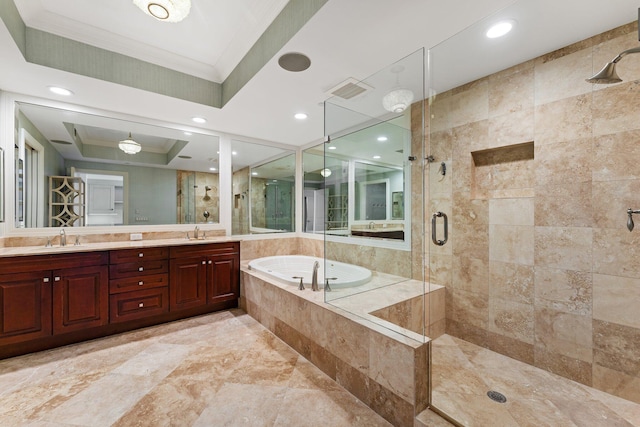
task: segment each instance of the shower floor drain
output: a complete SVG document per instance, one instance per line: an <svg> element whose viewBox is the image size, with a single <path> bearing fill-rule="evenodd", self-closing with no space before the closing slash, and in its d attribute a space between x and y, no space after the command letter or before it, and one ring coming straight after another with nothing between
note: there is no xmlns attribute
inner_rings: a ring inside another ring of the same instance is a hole
<svg viewBox="0 0 640 427"><path fill-rule="evenodd" d="M487 392L487 396L494 401L498 402L499 403L504 403L508 400L507 399L503 394L492 390Z"/></svg>

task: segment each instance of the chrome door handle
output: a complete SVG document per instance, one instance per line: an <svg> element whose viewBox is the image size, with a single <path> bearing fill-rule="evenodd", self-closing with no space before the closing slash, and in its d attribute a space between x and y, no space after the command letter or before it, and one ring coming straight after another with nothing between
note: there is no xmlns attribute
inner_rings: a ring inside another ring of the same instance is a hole
<svg viewBox="0 0 640 427"><path fill-rule="evenodd" d="M432 231L432 239L433 243L439 246L442 246L447 243L448 239L448 219L447 215L442 212L438 211L432 215L431 225ZM436 219L439 217L443 217L444 223L444 240L437 239L436 224Z"/></svg>

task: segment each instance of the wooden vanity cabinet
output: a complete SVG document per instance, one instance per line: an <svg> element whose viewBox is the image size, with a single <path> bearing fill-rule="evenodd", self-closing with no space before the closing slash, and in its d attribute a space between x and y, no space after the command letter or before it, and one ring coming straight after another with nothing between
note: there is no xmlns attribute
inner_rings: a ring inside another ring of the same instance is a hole
<svg viewBox="0 0 640 427"><path fill-rule="evenodd" d="M0 321L0 346L33 340L101 326L108 324L108 285L107 252L91 252L79 254L61 254L4 258L0 258Z"/></svg>
<svg viewBox="0 0 640 427"><path fill-rule="evenodd" d="M52 299L51 276L50 272L36 271L0 275L0 345L12 344L44 337L51 336L52 332Z"/></svg>
<svg viewBox="0 0 640 427"><path fill-rule="evenodd" d="M238 307L240 242L200 243L190 245L89 252L69 252L29 256L0 257L0 358L9 357L64 345L223 309Z"/></svg>
<svg viewBox="0 0 640 427"><path fill-rule="evenodd" d="M169 249L165 247L153 247L148 248L117 250L110 251L109 310L110 323L118 323L140 319L163 314L169 312L168 279L169 263L168 259Z"/></svg>
<svg viewBox="0 0 640 427"><path fill-rule="evenodd" d="M170 311L177 311L200 306L231 302L236 304L239 296L239 242L226 242L222 243L202 244L197 245L172 247L170 251Z"/></svg>
<svg viewBox="0 0 640 427"><path fill-rule="evenodd" d="M108 324L108 270L106 265L90 266L61 269L53 271L53 335L101 326Z"/></svg>

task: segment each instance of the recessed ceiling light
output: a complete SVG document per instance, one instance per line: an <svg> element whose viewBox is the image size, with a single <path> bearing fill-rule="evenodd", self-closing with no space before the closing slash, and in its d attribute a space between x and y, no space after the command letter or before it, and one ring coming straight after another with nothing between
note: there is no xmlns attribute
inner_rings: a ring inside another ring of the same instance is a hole
<svg viewBox="0 0 640 427"><path fill-rule="evenodd" d="M69 96L74 95L72 91L65 88L54 86L48 86L48 89L53 93L64 96Z"/></svg>
<svg viewBox="0 0 640 427"><path fill-rule="evenodd" d="M212 171L216 171L216 168L214 167L210 167L209 170Z"/></svg>
<svg viewBox="0 0 640 427"><path fill-rule="evenodd" d="M257 176L258 174L258 172L252 172L253 177L254 176Z"/></svg>
<svg viewBox="0 0 640 427"><path fill-rule="evenodd" d="M295 118L299 120L303 120L307 118L308 117L307 114L303 113L298 113L294 115Z"/></svg>
<svg viewBox="0 0 640 427"><path fill-rule="evenodd" d="M193 117L192 120L193 122L202 124L207 122L207 120L205 118L201 117Z"/></svg>
<svg viewBox="0 0 640 427"><path fill-rule="evenodd" d="M191 132L184 132L184 135L189 136L193 135L192 134Z"/></svg>
<svg viewBox="0 0 640 427"><path fill-rule="evenodd" d="M327 147L329 150L335 150L338 148L335 146L331 146Z"/></svg>
<svg viewBox="0 0 640 427"><path fill-rule="evenodd" d="M491 38L498 38L503 36L510 32L514 28L515 21L511 20L504 20L506 21L501 21L495 24L488 29L486 33L486 37Z"/></svg>
<svg viewBox="0 0 640 427"><path fill-rule="evenodd" d="M375 155L374 154L373 159L379 159L382 157L379 155Z"/></svg>
<svg viewBox="0 0 640 427"><path fill-rule="evenodd" d="M377 141L382 142L384 142L388 140L389 139L385 136L379 136L377 139Z"/></svg>
<svg viewBox="0 0 640 427"><path fill-rule="evenodd" d="M192 157L187 155L179 155L178 157L182 159L192 159Z"/></svg>
<svg viewBox="0 0 640 427"><path fill-rule="evenodd" d="M232 151L232 155L237 155L237 152L236 151Z"/></svg>

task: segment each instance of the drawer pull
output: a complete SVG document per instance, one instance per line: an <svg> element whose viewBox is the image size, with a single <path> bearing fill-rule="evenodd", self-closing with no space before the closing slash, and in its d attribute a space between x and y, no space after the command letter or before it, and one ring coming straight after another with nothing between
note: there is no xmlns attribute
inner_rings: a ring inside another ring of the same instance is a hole
<svg viewBox="0 0 640 427"><path fill-rule="evenodd" d="M54 276L54 281L58 282L59 281L62 279L58 276L56 276L55 278Z"/></svg>
<svg viewBox="0 0 640 427"><path fill-rule="evenodd" d="M205 265L206 263L206 261L202 261L202 264Z"/></svg>
<svg viewBox="0 0 640 427"><path fill-rule="evenodd" d="M46 283L47 283L51 280L47 277L45 277L44 279L43 277L43 282Z"/></svg>
<svg viewBox="0 0 640 427"><path fill-rule="evenodd" d="M209 259L208 264L212 264L212 260L210 260Z"/></svg>
<svg viewBox="0 0 640 427"><path fill-rule="evenodd" d="M139 257L143 257L145 255L143 253L139 253L138 255Z"/></svg>
<svg viewBox="0 0 640 427"><path fill-rule="evenodd" d="M140 286L141 286L145 283L143 281L139 281L138 284Z"/></svg>
<svg viewBox="0 0 640 427"><path fill-rule="evenodd" d="M144 303L142 302L141 301L138 305L139 308L143 308L144 307Z"/></svg>
<svg viewBox="0 0 640 427"><path fill-rule="evenodd" d="M144 267L140 266L138 269L139 272L142 272L144 269Z"/></svg>

